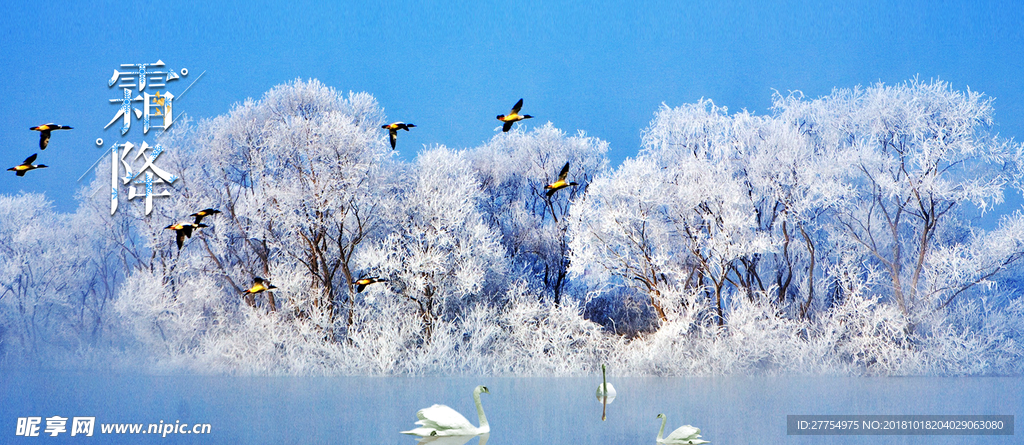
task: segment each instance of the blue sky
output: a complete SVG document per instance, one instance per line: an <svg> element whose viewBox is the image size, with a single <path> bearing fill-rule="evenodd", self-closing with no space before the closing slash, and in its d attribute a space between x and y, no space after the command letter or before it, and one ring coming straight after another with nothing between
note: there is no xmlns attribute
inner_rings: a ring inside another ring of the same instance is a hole
<svg viewBox="0 0 1024 445"><path fill-rule="evenodd" d="M75 209L74 192L92 178L76 182L103 153L94 140L151 141L136 120L127 136L120 139L117 124L103 130L118 109L107 101L120 95L105 83L119 64L163 61L172 69L188 68L189 75L166 88L176 94L205 71L186 96L175 103L175 113L198 119L227 113L234 104L296 78L315 78L341 91L365 91L374 94L390 119L416 123L419 127L399 138L400 155L410 160L426 143L471 148L492 137L498 124L493 116L506 113L516 100L524 98L523 112L534 115L527 128L550 121L570 134L580 130L610 142L613 165L638 153L641 133L663 102L673 107L708 97L731 110L768 114L773 91L802 90L808 98L827 94L835 87L901 82L913 78L946 80L956 89L970 88L995 97L996 127L1002 136L1024 139L1024 61L1024 5L1019 2L732 2L728 1L626 2L390 2L386 5L349 4L226 2L215 7L168 2L45 5L36 2L6 1L0 7L0 163L5 169L38 152L38 134L27 128L51 121L76 128L55 134L37 162L51 166L18 179L11 172L0 176L0 193L43 192L63 211Z"/></svg>

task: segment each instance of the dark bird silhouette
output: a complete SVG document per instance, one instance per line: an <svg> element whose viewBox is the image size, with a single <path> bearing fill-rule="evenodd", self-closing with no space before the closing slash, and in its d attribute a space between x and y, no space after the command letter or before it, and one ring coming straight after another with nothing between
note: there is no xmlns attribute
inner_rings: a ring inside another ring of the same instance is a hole
<svg viewBox="0 0 1024 445"><path fill-rule="evenodd" d="M358 280L352 282L356 287L357 294L358 293L362 292L366 286L376 283L382 282L386 282L386 279L382 279L378 277L368 277L366 278L362 278Z"/></svg>
<svg viewBox="0 0 1024 445"><path fill-rule="evenodd" d="M277 287L269 283L270 282L258 276L254 278L254 283L251 288L243 292L243 294L255 294L263 292L269 290L278 288Z"/></svg>
<svg viewBox="0 0 1024 445"><path fill-rule="evenodd" d="M208 208L195 213L188 216L195 218L194 223L199 224L204 217L212 215L221 213L220 211L212 208Z"/></svg>
<svg viewBox="0 0 1024 445"><path fill-rule="evenodd" d="M520 115L519 112L521 110L523 103L523 99L520 99L515 105L508 115L498 115L497 119L504 122L502 129L503 132L508 132L511 128L513 123L526 119L532 118L532 115Z"/></svg>
<svg viewBox="0 0 1024 445"><path fill-rule="evenodd" d="M40 131L40 135L39 146L41 150L45 150L48 146L48 142L51 136L51 131L56 130L69 130L74 128L68 126L64 126L52 123L29 128L35 131Z"/></svg>
<svg viewBox="0 0 1024 445"><path fill-rule="evenodd" d="M190 238L194 230L209 227L204 224L180 222L175 224L169 225L164 229L176 231L176 235L177 246L180 251L186 238Z"/></svg>
<svg viewBox="0 0 1024 445"><path fill-rule="evenodd" d="M23 163L11 168L7 169L9 171L15 171L17 176L24 176L26 172L35 169L43 168L47 168L47 166L42 164L34 165L31 163L37 158L37 154L34 154L25 159Z"/></svg>
<svg viewBox="0 0 1024 445"><path fill-rule="evenodd" d="M389 130L390 139L390 143L393 150L394 150L396 146L397 136L397 131L400 130L410 131L408 130L417 126L414 124L407 124L403 122L396 122L386 125L382 125L381 128Z"/></svg>
<svg viewBox="0 0 1024 445"><path fill-rule="evenodd" d="M559 174L557 181L545 186L545 189L548 189L546 196L550 197L557 191L564 188L571 186L577 186L578 184L574 182L567 182L566 179L568 173L569 167L569 162L566 162Z"/></svg>

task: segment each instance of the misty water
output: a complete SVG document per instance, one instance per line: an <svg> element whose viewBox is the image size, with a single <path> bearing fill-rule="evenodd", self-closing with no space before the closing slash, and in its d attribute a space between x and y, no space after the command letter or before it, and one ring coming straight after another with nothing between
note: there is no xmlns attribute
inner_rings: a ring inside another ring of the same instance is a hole
<svg viewBox="0 0 1024 445"><path fill-rule="evenodd" d="M667 432L687 423L698 427L712 444L957 443L1020 444L1020 435L1005 436L787 436L787 414L903 415L1012 415L1019 420L1024 402L1024 378L949 378L747 377L687 378L609 378L619 395L607 408L607 421L601 422L601 405L594 397L600 378L390 377L246 377L178 375L162 376L88 372L63 372L6 370L0 382L1 443L349 443L413 445L417 439L398 433L414 427L416 410L438 403L449 405L477 424L471 391L481 383L491 390L481 398L492 431L486 444L653 444L660 425L659 412L668 416ZM29 438L14 436L17 417L35 417L46 417L96 416L94 437L70 437L70 430L54 438L46 434ZM100 434L100 423L161 423L211 424L210 435L124 435ZM479 444L478 437L466 443Z"/></svg>

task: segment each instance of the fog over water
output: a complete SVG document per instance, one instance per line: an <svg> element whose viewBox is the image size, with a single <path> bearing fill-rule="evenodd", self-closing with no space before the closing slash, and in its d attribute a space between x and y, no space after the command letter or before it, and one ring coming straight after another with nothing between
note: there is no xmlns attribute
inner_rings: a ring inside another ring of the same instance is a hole
<svg viewBox="0 0 1024 445"><path fill-rule="evenodd" d="M13 437L17 417L95 416L97 426L91 443L330 443L415 444L417 439L398 433L414 427L416 411L436 403L450 406L477 424L471 393L475 385L486 385L491 393L482 395L482 403L492 429L487 444L653 444L660 424L659 412L667 415L666 432L688 423L701 429L703 437L715 444L819 444L904 443L908 444L1019 443L1019 435L1011 436L786 436L786 415L907 415L1012 415L1019 419L1024 405L1024 378L929 378L769 377L669 378L632 378L609 376L619 395L607 408L607 421L601 422L601 406L593 395L601 377L567 378L426 377L422 378L350 377L247 377L171 375L163 376L107 373L7 370L0 383L2 431L5 443L82 443L87 439L62 434L53 439ZM210 435L130 435L100 434L99 425L113 423L163 423L211 424Z"/></svg>

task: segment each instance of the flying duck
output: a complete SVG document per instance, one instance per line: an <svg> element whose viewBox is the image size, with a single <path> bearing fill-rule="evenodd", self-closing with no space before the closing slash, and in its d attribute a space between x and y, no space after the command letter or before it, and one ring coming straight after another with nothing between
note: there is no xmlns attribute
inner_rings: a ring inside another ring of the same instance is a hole
<svg viewBox="0 0 1024 445"><path fill-rule="evenodd" d="M30 130L36 131L40 131L40 135L39 146L41 150L45 150L47 148L50 137L53 130L69 130L74 128L66 126L50 123L46 124L30 128Z"/></svg>
<svg viewBox="0 0 1024 445"><path fill-rule="evenodd" d="M544 188L547 189L546 196L550 197L557 191L563 188L571 186L577 186L578 184L574 182L566 182L566 178L568 173L569 167L569 162L566 162L558 176L558 180L555 182L545 186Z"/></svg>
<svg viewBox="0 0 1024 445"><path fill-rule="evenodd" d="M511 128L513 123L522 120L532 118L532 115L520 115L519 112L523 104L523 99L520 99L511 110L510 114L506 115L498 115L497 119L504 122L502 129L503 132L508 132Z"/></svg>
<svg viewBox="0 0 1024 445"><path fill-rule="evenodd" d="M35 169L43 168L47 168L47 166L42 164L34 165L31 163L37 158L37 154L33 154L24 160L22 164L12 167L6 170L16 172L16 176L24 176L26 172Z"/></svg>
<svg viewBox="0 0 1024 445"><path fill-rule="evenodd" d="M394 150L396 146L397 136L397 131L402 130L409 131L409 129L417 126L414 124L407 124L403 122L395 122L390 124L384 125L383 124L381 128L389 130L390 139L390 143L393 150Z"/></svg>
<svg viewBox="0 0 1024 445"><path fill-rule="evenodd" d="M368 285L381 282L386 282L386 279L381 279L378 277L369 277L363 278L352 282L352 284L356 286L357 293L362 292Z"/></svg>
<svg viewBox="0 0 1024 445"><path fill-rule="evenodd" d="M254 282L253 286L249 289L243 292L243 294L255 294L263 292L269 290L278 288L262 278L257 276L258 277L254 277Z"/></svg>
<svg viewBox="0 0 1024 445"><path fill-rule="evenodd" d="M208 208L192 214L188 216L195 218L194 223L199 224L204 217L212 215L221 213L220 211L212 208Z"/></svg>
<svg viewBox="0 0 1024 445"><path fill-rule="evenodd" d="M176 233L177 246L180 251L186 238L190 238L194 230L209 227L204 224L180 222L175 224L170 225L164 228L170 230L174 230Z"/></svg>

